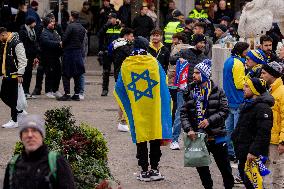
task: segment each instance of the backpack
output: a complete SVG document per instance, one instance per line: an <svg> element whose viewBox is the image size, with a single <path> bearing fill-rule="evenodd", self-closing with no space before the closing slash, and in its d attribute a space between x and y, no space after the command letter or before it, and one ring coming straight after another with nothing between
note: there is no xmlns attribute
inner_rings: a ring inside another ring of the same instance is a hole
<svg viewBox="0 0 284 189"><path fill-rule="evenodd" d="M48 154L48 162L50 170L50 172L47 177L49 178L52 175L55 180L57 179L57 159L59 155L59 153L55 151L50 151ZM9 185L12 186L12 183L13 175L15 171L15 166L17 161L20 156L20 154L15 154L11 159L9 163Z"/></svg>

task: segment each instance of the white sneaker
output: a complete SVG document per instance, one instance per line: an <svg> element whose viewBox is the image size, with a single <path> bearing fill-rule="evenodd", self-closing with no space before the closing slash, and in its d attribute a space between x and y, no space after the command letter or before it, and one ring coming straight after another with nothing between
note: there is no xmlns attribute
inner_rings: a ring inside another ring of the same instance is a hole
<svg viewBox="0 0 284 189"><path fill-rule="evenodd" d="M180 147L178 142L172 142L170 146L170 149L175 150L180 150Z"/></svg>
<svg viewBox="0 0 284 189"><path fill-rule="evenodd" d="M18 122L13 122L15 121L11 120L9 122L1 126L4 128L17 128L18 126Z"/></svg>
<svg viewBox="0 0 284 189"><path fill-rule="evenodd" d="M20 114L19 112L17 116L18 118L18 119L22 117L27 115L29 113L27 111L23 110Z"/></svg>
<svg viewBox="0 0 284 189"><path fill-rule="evenodd" d="M26 99L36 99L37 97L28 93L25 94Z"/></svg>
<svg viewBox="0 0 284 189"><path fill-rule="evenodd" d="M57 98L59 98L63 96L62 93L59 92L59 91L55 91L57 92L53 93L53 97L54 96Z"/></svg>
<svg viewBox="0 0 284 189"><path fill-rule="evenodd" d="M48 98L56 98L53 92L49 92L45 94Z"/></svg>
<svg viewBox="0 0 284 189"><path fill-rule="evenodd" d="M119 123L118 127L118 131L125 132L129 132L129 130L128 125L123 124Z"/></svg>
<svg viewBox="0 0 284 189"><path fill-rule="evenodd" d="M84 100L84 94L79 94L79 96L80 100Z"/></svg>

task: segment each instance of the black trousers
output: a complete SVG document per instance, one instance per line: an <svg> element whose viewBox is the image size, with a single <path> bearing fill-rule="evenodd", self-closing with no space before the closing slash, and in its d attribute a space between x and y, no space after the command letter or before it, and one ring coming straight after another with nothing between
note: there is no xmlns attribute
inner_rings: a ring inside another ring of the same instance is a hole
<svg viewBox="0 0 284 189"><path fill-rule="evenodd" d="M177 93L178 89L169 89L170 94L173 102L172 117L172 125L174 124L176 109L177 111Z"/></svg>
<svg viewBox="0 0 284 189"><path fill-rule="evenodd" d="M215 144L215 142L214 141L210 141L209 143L208 141L207 147L210 153L212 153L215 161L220 171L223 178L223 182L225 189L232 189L234 185L234 178L232 174L232 170L230 165L230 161L229 161L227 148L226 143ZM213 187L213 181L211 177L210 171L208 166L204 166L206 167L198 167L196 168L199 174L202 184L205 189L212 189Z"/></svg>
<svg viewBox="0 0 284 189"><path fill-rule="evenodd" d="M17 122L17 114L18 112L16 108L17 107L18 91L18 82L17 78L15 79L7 78L3 78L1 90L0 96L2 100L6 105L10 107L11 111L11 117L13 121Z"/></svg>
<svg viewBox="0 0 284 189"><path fill-rule="evenodd" d="M149 156L150 160L151 169L153 169L157 170L159 164L160 158L162 154L160 148L160 140L153 140L149 142L150 144L150 152ZM148 169L149 164L148 159L148 153L147 142L136 143L137 147L137 153L138 165L141 166L143 171L147 171Z"/></svg>
<svg viewBox="0 0 284 189"><path fill-rule="evenodd" d="M49 60L49 61L46 65L44 69L45 69L46 78L45 79L45 93L51 92L55 92L58 91L60 83L61 77L61 63L59 58L55 59L53 59Z"/></svg>
<svg viewBox="0 0 284 189"><path fill-rule="evenodd" d="M104 90L108 90L109 86L109 78L111 70L111 66L113 61L112 62L112 57L109 56L105 53L103 57L103 80L102 89Z"/></svg>
<svg viewBox="0 0 284 189"><path fill-rule="evenodd" d="M33 64L34 58L28 58L27 67L26 65L25 71L23 77L23 84L22 82L23 89L25 93L25 94L29 94L30 85L32 77Z"/></svg>
<svg viewBox="0 0 284 189"><path fill-rule="evenodd" d="M35 90L39 92L40 93L42 89L42 85L44 77L45 71L45 69L43 65L41 64L43 63L40 63L37 69L36 80Z"/></svg>
<svg viewBox="0 0 284 189"><path fill-rule="evenodd" d="M242 158L244 159L240 159L239 162L238 168L240 176L241 177L246 188L247 189L254 189L254 188L250 181L246 175L244 171L245 168L246 158Z"/></svg>
<svg viewBox="0 0 284 189"><path fill-rule="evenodd" d="M71 77L68 77L63 75L62 77L64 89L66 95L70 95L70 83ZM74 93L79 95L80 91L80 75L76 76L73 77L74 81Z"/></svg>

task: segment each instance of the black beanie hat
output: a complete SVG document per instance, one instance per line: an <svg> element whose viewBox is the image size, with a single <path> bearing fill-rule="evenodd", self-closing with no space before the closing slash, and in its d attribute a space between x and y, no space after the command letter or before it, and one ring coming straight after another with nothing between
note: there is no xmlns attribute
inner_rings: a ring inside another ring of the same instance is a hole
<svg viewBox="0 0 284 189"><path fill-rule="evenodd" d="M282 65L277 62L274 61L267 64L264 64L262 68L264 70L268 73L275 78L278 78L282 76L282 72L283 70Z"/></svg>
<svg viewBox="0 0 284 189"><path fill-rule="evenodd" d="M254 93L252 94L259 95L260 95L266 92L267 92L267 88L266 81L262 79L258 78L248 78L246 82L249 86L251 90Z"/></svg>
<svg viewBox="0 0 284 189"><path fill-rule="evenodd" d="M206 42L206 40L205 35L201 34L196 34L192 36L192 45L196 45L198 43L202 41Z"/></svg>
<svg viewBox="0 0 284 189"><path fill-rule="evenodd" d="M137 49L142 49L147 50L149 46L149 41L145 38L141 36L139 36L135 38L134 41L134 48Z"/></svg>
<svg viewBox="0 0 284 189"><path fill-rule="evenodd" d="M25 23L26 25L30 25L35 22L36 22L35 18L31 16L29 16L25 19Z"/></svg>

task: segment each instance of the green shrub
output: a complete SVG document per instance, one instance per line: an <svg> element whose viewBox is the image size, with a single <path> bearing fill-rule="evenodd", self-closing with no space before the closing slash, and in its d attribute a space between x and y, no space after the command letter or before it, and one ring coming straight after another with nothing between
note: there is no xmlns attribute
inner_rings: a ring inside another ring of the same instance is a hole
<svg viewBox="0 0 284 189"><path fill-rule="evenodd" d="M70 107L64 107L56 109L48 110L45 114L46 137L44 142L48 146L50 150L57 151L63 154L70 164L74 175L76 188L81 189L94 189L101 180L112 178L107 163L107 153L108 151L105 140L101 132L97 129L88 125L87 123L83 123L79 126L77 126L74 117L71 112ZM23 146L21 142L17 142L15 149L15 153L19 153L23 150Z"/></svg>

